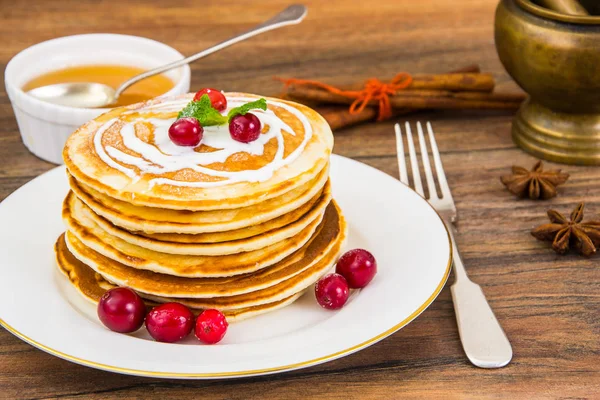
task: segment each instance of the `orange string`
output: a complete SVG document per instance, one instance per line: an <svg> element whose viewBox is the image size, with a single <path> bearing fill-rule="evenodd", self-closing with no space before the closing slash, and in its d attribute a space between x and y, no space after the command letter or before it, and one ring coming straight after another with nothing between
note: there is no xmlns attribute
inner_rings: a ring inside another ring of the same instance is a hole
<svg viewBox="0 0 600 400"><path fill-rule="evenodd" d="M343 90L327 84L318 81L290 78L292 79L279 79L286 85L310 86L322 89L332 93L346 97L354 100L351 104L349 110L350 114L355 114L364 110L371 100L378 100L378 116L377 120L381 121L392 117L392 110L389 97L395 95L398 90L402 90L408 88L412 82L412 78L410 74L402 72L394 77L390 82L386 83L381 81L376 78L372 78L366 81L362 90Z"/></svg>

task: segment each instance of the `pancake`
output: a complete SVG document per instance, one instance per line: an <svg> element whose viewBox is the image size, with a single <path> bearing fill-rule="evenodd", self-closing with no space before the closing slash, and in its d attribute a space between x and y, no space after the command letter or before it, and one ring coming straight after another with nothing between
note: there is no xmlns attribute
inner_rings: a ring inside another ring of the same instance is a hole
<svg viewBox="0 0 600 400"><path fill-rule="evenodd" d="M202 240L206 242L214 242L241 239L249 236L241 236L242 232L252 235L249 231L238 231L243 228L253 227L257 234L286 225L293 221L290 217L290 213L297 210L315 198L322 190L328 179L328 166L313 180L278 197L270 199L255 205L238 209L207 211L195 211L162 209L154 207L136 206L126 202L114 199L82 184L69 175L70 186L74 193L96 213L114 224L130 231L152 234L157 233L170 233L189 234L212 233L215 235L205 235Z"/></svg>
<svg viewBox="0 0 600 400"><path fill-rule="evenodd" d="M108 281L121 286L128 286L142 294L169 298L204 299L233 298L246 294L251 295L244 300L246 301L255 297L260 300L257 293L263 291L262 296L278 294L271 292L265 292L264 289L274 289L280 292L284 289L294 291L305 282L310 281L305 287L333 264L339 253L346 236L346 228L345 223L337 208L330 206L318 231L307 245L278 263L254 273L240 275L232 277L212 278L183 278L131 268L108 258L87 247L67 232L66 246L61 243L57 246L64 249Z"/></svg>
<svg viewBox="0 0 600 400"><path fill-rule="evenodd" d="M97 224L85 209L77 210L77 220L69 204L65 202L63 206L63 219L66 224L70 234L74 235L87 246L107 257L131 267L172 275L190 277L230 276L257 271L283 259L297 250L307 243L321 222L322 218L318 218L296 235L261 249L253 251L227 255L213 256L179 255L158 252L137 246L109 234Z"/></svg>
<svg viewBox="0 0 600 400"><path fill-rule="evenodd" d="M105 280L123 286L123 282L127 282L127 286L135 290L143 297L160 303L176 301L193 308L216 308L220 310L230 310L247 308L283 300L297 293L301 292L314 283L332 267L339 253L343 240L342 232L338 229L332 230L332 226L328 226L324 231L331 241L326 242L326 251L322 251L324 236L321 240L313 241L316 245L306 251L299 257L290 256L294 261L287 263L280 268L273 268L272 273L264 274L260 277L247 276L236 280L232 279L204 278L178 278L156 274L148 279L148 274L139 274L137 270L125 267L107 267L102 263L86 264L95 266ZM180 293L184 291L197 295L199 290L220 290L228 295L224 297L196 298L174 298L171 293L173 289ZM120 284L101 272L109 270L115 275L118 269L126 278L121 278ZM252 289L248 284L270 284L268 287L236 295L229 295L237 291L246 291ZM154 288L155 291L166 292L167 296L160 296L144 292L149 288ZM293 274L282 281L274 284L269 278L278 278L289 273Z"/></svg>
<svg viewBox="0 0 600 400"><path fill-rule="evenodd" d="M329 181L321 192L299 207L281 216L259 224L229 231L215 232L209 232L193 234L179 233L158 233L134 232L138 235L165 242L186 243L218 243L249 238L267 232L281 228L296 221L311 210L325 195L330 197L331 189Z"/></svg>
<svg viewBox="0 0 600 400"><path fill-rule="evenodd" d="M186 255L226 255L257 250L295 236L318 218L322 218L324 211L331 199L329 187L328 190L323 193L313 207L298 218L293 222L280 228L271 230L248 238L216 243L185 243L171 242L140 236L115 226L95 213L79 200L70 192L65 200L71 213L71 217L78 221L89 217L104 231L131 244L151 250L164 253ZM176 236L182 234L170 234ZM291 214L300 214L295 212Z"/></svg>
<svg viewBox="0 0 600 400"><path fill-rule="evenodd" d="M64 233L56 243L55 250L58 268L62 274L66 276L74 287L87 299L97 304L101 297L106 291L116 287L116 286L103 279L102 277L70 254L64 245ZM303 295L303 291L296 294L272 303L268 303L257 306L232 310L222 310L228 322L235 322L282 308L292 303ZM146 300L146 305L150 308L158 304L155 301ZM199 314L202 310L191 308L195 314Z"/></svg>
<svg viewBox="0 0 600 400"><path fill-rule="evenodd" d="M270 303L284 299L296 293L301 292L316 282L332 268L339 253L339 245L337 248L328 254L326 258L314 264L311 268L307 269L292 277L280 283L258 291L226 297L204 298L199 299L195 298L168 298L140 293L142 297L161 303L173 301L177 301L191 308L215 308L221 310L229 310L245 308Z"/></svg>
<svg viewBox="0 0 600 400"><path fill-rule="evenodd" d="M269 303L258 306L250 307L244 309L230 310L224 310L223 313L227 319L228 322L238 322L242 320L250 318L270 312L278 310L287 306L291 304L301 297L305 292L300 292L283 300L281 300L273 303Z"/></svg>
<svg viewBox="0 0 600 400"><path fill-rule="evenodd" d="M85 124L70 136L63 151L63 157L69 173L79 182L110 197L136 205L179 210L217 210L247 207L284 194L314 179L327 166L333 143L333 136L327 122L317 113L304 105L267 97L267 111L257 110L252 111L261 121L263 130L258 139L251 143L240 143L230 138L227 125L204 127L203 143L195 148L174 145L168 138L168 128L182 108L193 98L193 94L169 98L161 98L130 106L116 108ZM235 107L260 97L241 93L226 93L228 107Z"/></svg>

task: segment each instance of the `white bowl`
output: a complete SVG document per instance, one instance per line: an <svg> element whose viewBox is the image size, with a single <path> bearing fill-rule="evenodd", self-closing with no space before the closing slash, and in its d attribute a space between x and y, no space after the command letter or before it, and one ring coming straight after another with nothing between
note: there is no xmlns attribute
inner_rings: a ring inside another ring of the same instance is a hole
<svg viewBox="0 0 600 400"><path fill-rule="evenodd" d="M58 38L37 44L22 51L10 60L5 71L5 83L7 92L13 108L24 144L34 154L40 158L53 163L62 164L62 150L69 135L83 124L107 111L107 109L76 108L58 105L43 101L27 94L21 88L30 80L47 72L73 66L107 64L133 66L149 69L184 58L181 53L167 45L147 38L116 34L87 34ZM190 67L187 65L164 73L176 83L174 87L162 96L167 96L188 93L190 86Z"/></svg>

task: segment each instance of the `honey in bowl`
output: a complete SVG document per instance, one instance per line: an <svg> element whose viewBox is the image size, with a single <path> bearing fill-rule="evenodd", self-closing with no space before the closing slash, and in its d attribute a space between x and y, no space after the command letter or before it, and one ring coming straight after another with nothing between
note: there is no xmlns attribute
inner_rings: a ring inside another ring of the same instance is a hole
<svg viewBox="0 0 600 400"><path fill-rule="evenodd" d="M128 66L110 65L85 65L83 66L75 66L49 72L35 78L26 83L22 88L25 92L40 87L53 84L82 82L99 83L107 85L115 89L121 84L130 78L147 70L141 68ZM110 107L129 105L148 100L164 94L173 88L175 84L172 80L161 74L144 79L125 90L119 97L116 103Z"/></svg>

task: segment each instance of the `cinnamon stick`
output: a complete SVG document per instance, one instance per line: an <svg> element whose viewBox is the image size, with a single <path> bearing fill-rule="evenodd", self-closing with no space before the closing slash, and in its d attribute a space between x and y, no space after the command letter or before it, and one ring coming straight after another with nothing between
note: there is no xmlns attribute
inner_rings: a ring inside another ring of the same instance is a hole
<svg viewBox="0 0 600 400"><path fill-rule="evenodd" d="M395 95L390 97L390 103L393 109L405 108L418 109L451 109L464 108L487 109L517 109L522 100L511 99L511 101L495 99L492 95L487 98L475 98L475 99L455 97L433 96L414 96L404 95ZM294 99L315 101L317 103L340 104L351 104L356 100L344 96L323 90L304 87L290 86L287 93ZM371 100L368 104L375 107L379 104L377 100Z"/></svg>
<svg viewBox="0 0 600 400"><path fill-rule="evenodd" d="M459 98L437 97L394 97L390 99L393 108L402 108L409 107L413 109L506 109L511 110L520 108L521 101L501 101L486 99L465 99ZM376 105L378 102L371 102L368 104Z"/></svg>
<svg viewBox="0 0 600 400"><path fill-rule="evenodd" d="M344 127L350 126L373 120L376 118L378 112L376 108L372 107L366 107L361 111L352 115L347 106L322 106L315 109L328 123L332 131L340 129Z"/></svg>
<svg viewBox="0 0 600 400"><path fill-rule="evenodd" d="M526 98L526 94L522 93L505 93L499 92L489 93L467 92L452 92L451 97L457 98L479 100L499 101L506 102L513 102L522 103Z"/></svg>
<svg viewBox="0 0 600 400"><path fill-rule="evenodd" d="M328 105L318 106L312 107L323 116L330 126L333 131L365 122L374 120L377 115L377 109L374 107L366 107L360 112L353 114L350 113L348 108L344 105ZM476 64L472 64L449 72L450 73L480 73L480 67ZM408 109L404 109L402 110L394 110L394 116L411 113L414 110ZM293 96L285 95L293 100ZM317 102L311 102L313 105ZM425 92L424 90L419 92Z"/></svg>
<svg viewBox="0 0 600 400"><path fill-rule="evenodd" d="M463 67L453 70L452 70L447 73L479 73L481 72L480 67L478 64L470 64L472 65L467 65Z"/></svg>
<svg viewBox="0 0 600 400"><path fill-rule="evenodd" d="M378 112L376 108L372 107L366 107L361 111L354 114L351 114L347 106L334 105L332 106L321 106L314 109L321 115L322 115L329 125L332 131L335 131L347 127L374 120L376 119ZM397 110L393 110L394 117L401 115L408 114L414 111L409 109L399 109Z"/></svg>
<svg viewBox="0 0 600 400"><path fill-rule="evenodd" d="M437 90L464 91L487 92L493 91L495 84L495 80L491 74L466 72L453 72L444 74L419 74L411 76L413 79L411 84L406 90L416 89ZM357 90L363 88L363 83L357 83L352 85L340 88L347 90Z"/></svg>
<svg viewBox="0 0 600 400"><path fill-rule="evenodd" d="M395 97L443 97L463 99L492 101L509 102L521 102L525 100L526 95L521 93L499 93L495 92L491 93L483 92L457 92L441 90L423 90L407 89L396 92Z"/></svg>
<svg viewBox="0 0 600 400"><path fill-rule="evenodd" d="M489 92L493 91L495 84L494 78L491 74L477 73L453 73L436 75L431 74L413 75L413 81L409 88L414 89L428 89L443 90L466 91L478 91Z"/></svg>

